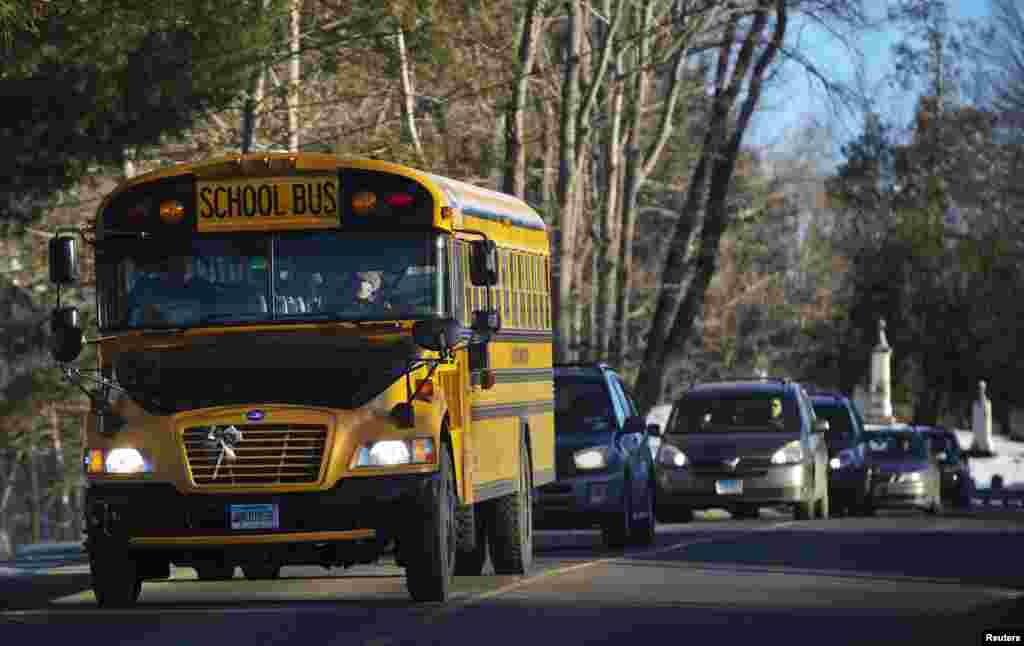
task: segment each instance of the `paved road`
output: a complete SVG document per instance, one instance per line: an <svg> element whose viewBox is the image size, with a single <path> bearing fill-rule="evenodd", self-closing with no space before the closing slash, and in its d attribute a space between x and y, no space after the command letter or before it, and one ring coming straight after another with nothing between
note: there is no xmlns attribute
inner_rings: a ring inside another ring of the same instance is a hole
<svg viewBox="0 0 1024 646"><path fill-rule="evenodd" d="M99 610L89 590L53 592L50 600L22 604L36 607L0 612L0 642L13 644L48 643L161 645L332 644L383 646L394 644L517 644L659 643L744 644L776 637L792 644L918 643L930 637L938 644L983 643L982 628L1016 632L1009 624L1016 615L1024 625L1024 524L1010 521L889 514L876 518L794 522L791 517L764 512L760 520L700 519L691 524L660 526L655 547L617 552L602 549L597 532L538 532L536 571L526 578L489 576L458 578L456 599L446 606L410 604L400 569L386 563L330 572L319 568L286 568L278 582L197 582L191 569L178 568L172 581L145 583L138 608L127 611Z"/></svg>

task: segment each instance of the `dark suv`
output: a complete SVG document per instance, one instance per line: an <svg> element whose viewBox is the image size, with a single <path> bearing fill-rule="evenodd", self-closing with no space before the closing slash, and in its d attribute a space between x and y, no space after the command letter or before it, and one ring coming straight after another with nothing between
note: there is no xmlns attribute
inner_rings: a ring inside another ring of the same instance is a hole
<svg viewBox="0 0 1024 646"><path fill-rule="evenodd" d="M850 399L841 393L811 391L811 400L817 418L828 423L825 435L829 458L829 489L831 511L835 514L870 515L870 454L867 449L863 418Z"/></svg>
<svg viewBox="0 0 1024 646"><path fill-rule="evenodd" d="M655 535L653 461L648 439L659 432L657 425L648 425L615 371L603 364L556 364L554 368L556 465L557 481L539 488L534 511L534 525L537 529L601 527L604 542L611 547L621 547L628 543L651 544Z"/></svg>
<svg viewBox="0 0 1024 646"><path fill-rule="evenodd" d="M793 506L797 519L827 518L829 513L828 478L828 457L823 433L824 425L817 422L808 396L800 384L784 379L757 378L752 380L704 383L693 386L677 400L664 431L656 463L657 483L657 517L660 522L689 521L695 509L723 508L740 517L757 517L760 507Z"/></svg>

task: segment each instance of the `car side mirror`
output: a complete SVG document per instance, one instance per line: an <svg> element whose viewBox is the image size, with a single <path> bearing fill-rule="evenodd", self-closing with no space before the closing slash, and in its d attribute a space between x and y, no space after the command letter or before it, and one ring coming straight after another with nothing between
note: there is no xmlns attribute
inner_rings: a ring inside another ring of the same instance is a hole
<svg viewBox="0 0 1024 646"><path fill-rule="evenodd" d="M49 277L51 282L58 285L72 285L77 283L80 277L80 272L78 252L78 237L66 234L60 234L50 239L48 249Z"/></svg>
<svg viewBox="0 0 1024 646"><path fill-rule="evenodd" d="M84 345L84 341L79 310L75 307L63 307L55 309L51 315L51 353L56 361L62 363L69 363L79 357Z"/></svg>
<svg viewBox="0 0 1024 646"><path fill-rule="evenodd" d="M489 287L495 285L498 281L498 257L496 244L492 240L486 239L473 242L471 248L470 271L470 280L473 285Z"/></svg>
<svg viewBox="0 0 1024 646"><path fill-rule="evenodd" d="M948 457L946 453L944 452L940 452L935 455L937 461L941 463L946 462Z"/></svg>
<svg viewBox="0 0 1024 646"><path fill-rule="evenodd" d="M638 434L643 435L647 427L646 420L640 416L634 416L626 419L625 423L622 430L622 433L627 435L632 434Z"/></svg>
<svg viewBox="0 0 1024 646"><path fill-rule="evenodd" d="M418 345L428 350L436 352L447 353L463 338L463 328L455 319L429 319L417 321L413 327L413 338Z"/></svg>
<svg viewBox="0 0 1024 646"><path fill-rule="evenodd" d="M824 433L828 431L830 427L828 420L817 420L814 425L813 430L814 433Z"/></svg>

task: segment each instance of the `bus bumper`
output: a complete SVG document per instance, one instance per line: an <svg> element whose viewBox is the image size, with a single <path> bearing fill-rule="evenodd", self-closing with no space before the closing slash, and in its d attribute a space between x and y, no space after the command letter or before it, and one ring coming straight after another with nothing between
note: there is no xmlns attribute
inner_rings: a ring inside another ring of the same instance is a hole
<svg viewBox="0 0 1024 646"><path fill-rule="evenodd" d="M410 528L420 522L427 497L438 478L437 473L392 475L344 479L328 491L294 493L227 493L183 495L168 483L127 484L107 483L90 485L86 494L87 550L127 549L148 559L185 564L210 557L211 552L240 563L251 557L263 560L269 553L281 564L347 565L373 562ZM275 528L232 529L231 512L238 505L274 505L278 524Z"/></svg>

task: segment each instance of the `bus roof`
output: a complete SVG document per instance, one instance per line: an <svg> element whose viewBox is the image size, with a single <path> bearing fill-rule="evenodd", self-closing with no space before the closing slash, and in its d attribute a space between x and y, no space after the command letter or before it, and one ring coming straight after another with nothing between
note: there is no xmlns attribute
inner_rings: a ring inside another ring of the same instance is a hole
<svg viewBox="0 0 1024 646"><path fill-rule="evenodd" d="M520 198L399 164L378 160L321 153L300 152L296 153L259 153L226 155L195 162L176 164L136 176L121 183L102 200L97 213L102 212L116 196L136 186L160 179L190 175L200 178L221 176L231 171L241 175L263 173L273 164L281 170L316 171L333 171L350 168L396 173L415 179L434 194L443 197L448 204L466 215L541 231L546 229L542 218L530 205Z"/></svg>

